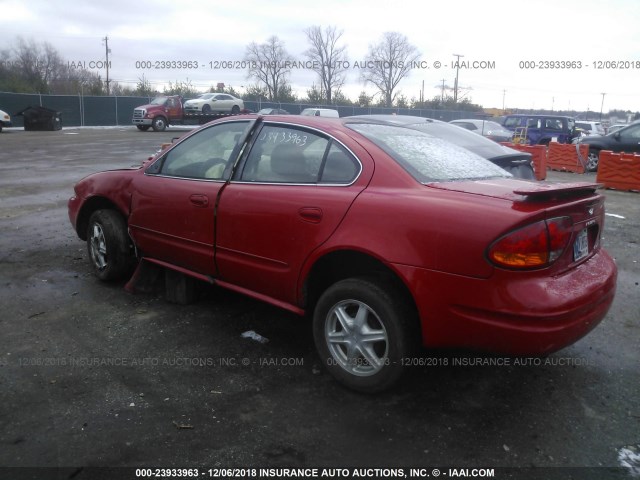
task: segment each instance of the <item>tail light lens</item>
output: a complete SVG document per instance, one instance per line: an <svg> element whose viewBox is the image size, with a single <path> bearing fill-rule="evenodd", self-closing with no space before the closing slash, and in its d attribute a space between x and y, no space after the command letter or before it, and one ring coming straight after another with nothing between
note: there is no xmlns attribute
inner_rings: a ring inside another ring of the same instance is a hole
<svg viewBox="0 0 640 480"><path fill-rule="evenodd" d="M572 221L570 217L560 217L537 222L514 231L500 238L489 247L488 256L491 262L498 266L516 269L523 269L538 268L548 266L560 257L570 241L572 233Z"/></svg>

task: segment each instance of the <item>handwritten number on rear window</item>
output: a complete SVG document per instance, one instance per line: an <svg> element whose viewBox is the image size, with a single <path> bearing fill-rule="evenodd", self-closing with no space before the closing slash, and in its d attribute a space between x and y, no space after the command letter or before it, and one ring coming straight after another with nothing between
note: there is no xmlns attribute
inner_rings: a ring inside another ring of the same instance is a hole
<svg viewBox="0 0 640 480"><path fill-rule="evenodd" d="M305 146L307 142L308 136L294 132L288 131L289 132L280 131L282 132L273 131L267 132L263 132L258 141L267 143L278 144L285 144L289 143L301 147Z"/></svg>

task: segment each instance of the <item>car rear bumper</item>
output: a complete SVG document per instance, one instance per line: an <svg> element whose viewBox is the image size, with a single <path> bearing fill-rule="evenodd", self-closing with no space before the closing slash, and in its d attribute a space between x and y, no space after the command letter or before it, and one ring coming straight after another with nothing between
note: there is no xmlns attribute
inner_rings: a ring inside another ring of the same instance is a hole
<svg viewBox="0 0 640 480"><path fill-rule="evenodd" d="M613 301L616 286L617 270L615 263L605 250L600 250L586 262L571 270L555 277L524 271L519 279L517 274L498 271L489 279L477 279L397 265L409 284L414 286L414 295L421 319L423 345L433 347L462 347L512 355L545 355L561 349L577 341L598 325L603 320Z"/></svg>

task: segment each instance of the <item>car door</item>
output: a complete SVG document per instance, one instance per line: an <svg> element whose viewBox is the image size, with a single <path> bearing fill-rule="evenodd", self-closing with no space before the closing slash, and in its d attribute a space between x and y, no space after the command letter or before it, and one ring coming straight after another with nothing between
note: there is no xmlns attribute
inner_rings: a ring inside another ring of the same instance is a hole
<svg viewBox="0 0 640 480"><path fill-rule="evenodd" d="M296 303L296 287L301 266L313 250L326 241L339 224L357 195L364 189L372 172L370 156L367 171L362 169L364 150L359 153L360 160L337 140L319 132L295 126L267 122L257 134L248 156L241 164L236 175L221 195L217 217L216 261L221 281L291 304Z"/></svg>
<svg viewBox="0 0 640 480"><path fill-rule="evenodd" d="M214 252L215 222L214 214L217 198L229 175L248 121L230 121L203 128L174 146L147 168L143 174L136 177L132 186L131 211L129 220L130 234L143 256L155 258L206 275L215 275Z"/></svg>
<svg viewBox="0 0 640 480"><path fill-rule="evenodd" d="M620 134L614 137L613 147L615 152L626 152L631 153L640 152L640 124L636 125L633 125L618 132Z"/></svg>
<svg viewBox="0 0 640 480"><path fill-rule="evenodd" d="M167 114L170 121L178 120L182 118L182 110L179 98L173 97L168 98L165 106L166 110L165 110Z"/></svg>
<svg viewBox="0 0 640 480"><path fill-rule="evenodd" d="M219 94L214 97L215 101L212 108L217 111L230 111L232 107L232 103L231 98L227 95L223 94Z"/></svg>

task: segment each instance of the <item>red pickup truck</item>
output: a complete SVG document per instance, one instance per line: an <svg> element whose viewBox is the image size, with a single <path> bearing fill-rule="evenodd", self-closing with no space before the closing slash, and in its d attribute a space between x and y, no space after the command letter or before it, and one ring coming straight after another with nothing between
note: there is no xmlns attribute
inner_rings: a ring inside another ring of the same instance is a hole
<svg viewBox="0 0 640 480"><path fill-rule="evenodd" d="M185 124L202 124L215 119L230 115L232 113L217 113L209 112L205 113L185 111L182 96L160 96L153 99L149 104L136 107L133 112L132 122L140 131L147 131L150 127L155 131L164 131L168 125ZM238 113L251 113L246 110L242 110Z"/></svg>

